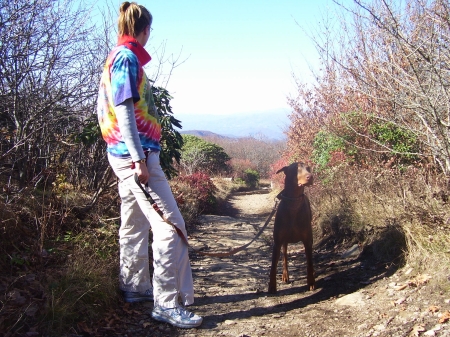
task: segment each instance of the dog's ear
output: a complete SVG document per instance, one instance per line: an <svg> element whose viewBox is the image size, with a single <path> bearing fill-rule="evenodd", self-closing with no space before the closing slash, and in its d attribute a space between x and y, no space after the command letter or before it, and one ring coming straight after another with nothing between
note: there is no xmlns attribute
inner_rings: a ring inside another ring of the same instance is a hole
<svg viewBox="0 0 450 337"><path fill-rule="evenodd" d="M286 169L289 167L286 166L282 168L275 173L277 174L281 172L284 172L286 175Z"/></svg>

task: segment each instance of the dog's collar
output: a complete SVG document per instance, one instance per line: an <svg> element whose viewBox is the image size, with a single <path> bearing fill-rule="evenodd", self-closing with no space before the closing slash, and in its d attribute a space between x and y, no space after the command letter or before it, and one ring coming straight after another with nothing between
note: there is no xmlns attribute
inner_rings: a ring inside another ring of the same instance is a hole
<svg viewBox="0 0 450 337"><path fill-rule="evenodd" d="M304 197L304 193L297 197L288 197L280 193L278 197L279 197L280 201L281 200L298 201Z"/></svg>

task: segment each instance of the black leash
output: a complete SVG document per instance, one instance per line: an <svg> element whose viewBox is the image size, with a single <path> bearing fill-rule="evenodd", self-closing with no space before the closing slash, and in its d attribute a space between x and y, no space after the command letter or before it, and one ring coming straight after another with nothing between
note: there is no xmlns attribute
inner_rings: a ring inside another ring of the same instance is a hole
<svg viewBox="0 0 450 337"><path fill-rule="evenodd" d="M225 257L233 255L240 251L244 250L254 242L262 233L269 223L276 211L278 206L278 200L275 200L275 204L272 211L263 226L252 240L246 244L243 245L225 252L212 253L204 252L189 245L188 240L180 229L166 218L163 213L159 208L154 200L151 196L143 187L138 178L138 174L134 174L134 179L137 184L140 188L152 206L155 210L167 224L173 226L176 231L188 247L197 253L201 255L216 257Z"/></svg>

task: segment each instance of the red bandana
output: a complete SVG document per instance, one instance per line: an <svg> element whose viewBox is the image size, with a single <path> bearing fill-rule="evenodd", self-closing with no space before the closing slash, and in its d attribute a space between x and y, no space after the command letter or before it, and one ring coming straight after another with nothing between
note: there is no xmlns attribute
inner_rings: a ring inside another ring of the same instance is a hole
<svg viewBox="0 0 450 337"><path fill-rule="evenodd" d="M141 44L134 38L130 36L124 35L123 35L119 37L117 46L118 45L119 46L123 45L132 51L137 57L141 65L142 66L143 66L148 63L151 59L151 57Z"/></svg>

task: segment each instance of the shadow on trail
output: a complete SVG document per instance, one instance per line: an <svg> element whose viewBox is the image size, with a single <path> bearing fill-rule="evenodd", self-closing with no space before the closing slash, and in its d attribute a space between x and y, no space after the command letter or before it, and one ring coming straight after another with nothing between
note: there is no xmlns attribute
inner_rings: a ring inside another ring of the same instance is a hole
<svg viewBox="0 0 450 337"><path fill-rule="evenodd" d="M301 266L293 267L292 258L290 268L295 279L295 283L302 283L298 286L284 287L278 291L277 295L267 294L267 288L260 292L250 292L239 294L208 296L196 299L196 304L200 306L205 305L224 304L229 303L231 308L240 308L239 302L254 301L263 297L275 300L286 296L298 294L299 298L270 306L256 306L249 309L232 311L206 315L204 325L205 329L215 328L220 323L226 320L236 320L254 317L278 314L283 315L288 312L297 309L305 309L309 311L308 306L332 299L361 290L368 285L393 274L398 269L399 265L391 264L388 269L386 262L375 264L373 258L370 254L361 254L359 258L351 260L342 260L339 254L327 252L323 254L315 253L316 285L316 290L310 292L306 285L306 264L302 261ZM268 280L268 269L264 279ZM240 277L235 274L229 277ZM278 286L282 283L278 278Z"/></svg>
<svg viewBox="0 0 450 337"><path fill-rule="evenodd" d="M236 208L234 206L232 202L233 198L233 196L232 196L227 199L227 200L223 202L218 210L214 214L218 215L223 216L237 217L239 214L239 210Z"/></svg>

